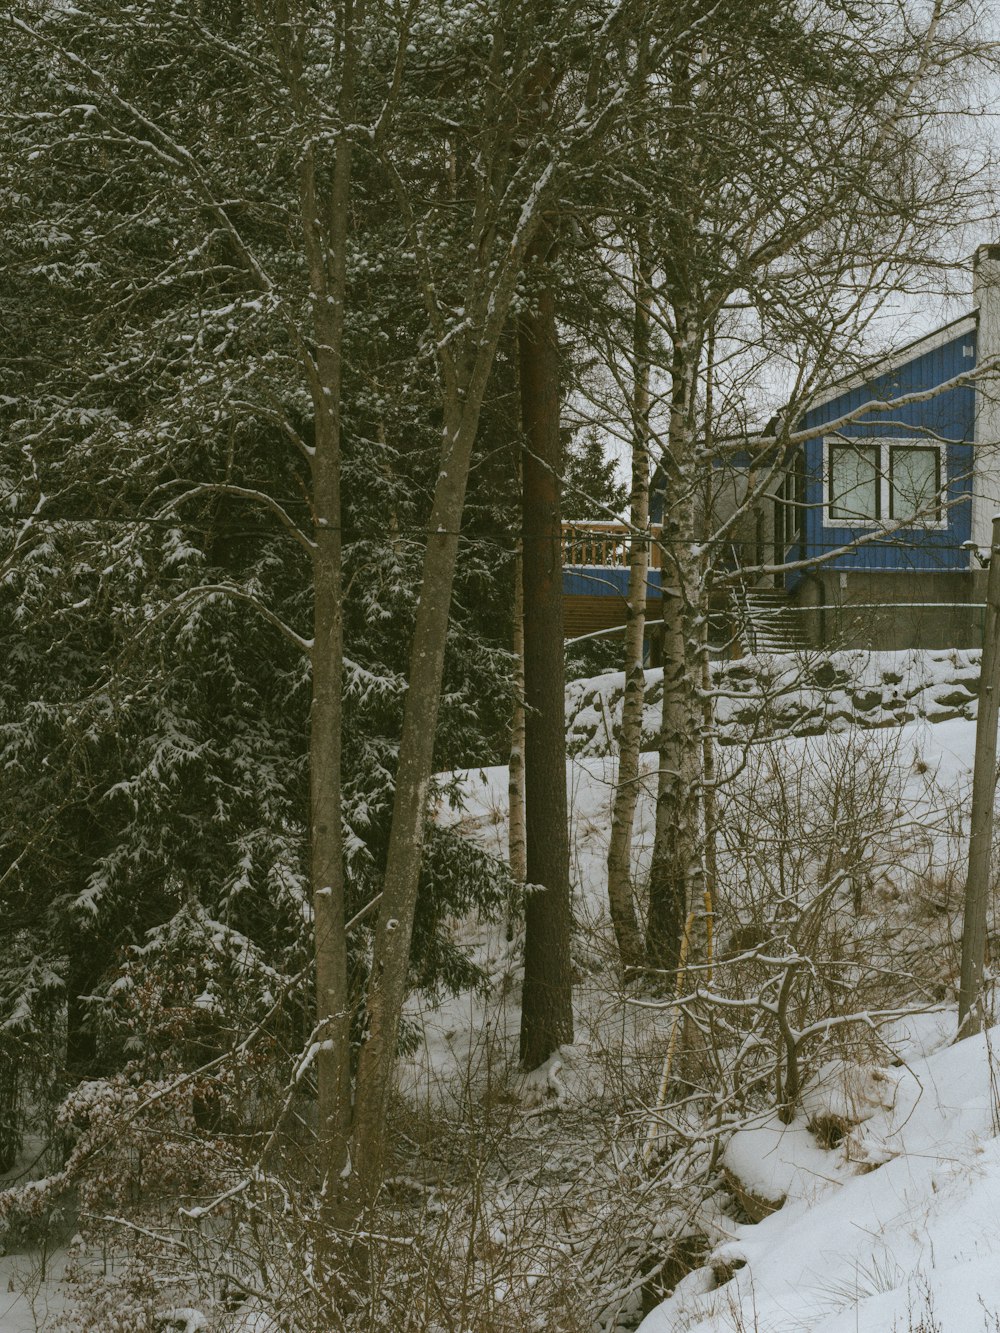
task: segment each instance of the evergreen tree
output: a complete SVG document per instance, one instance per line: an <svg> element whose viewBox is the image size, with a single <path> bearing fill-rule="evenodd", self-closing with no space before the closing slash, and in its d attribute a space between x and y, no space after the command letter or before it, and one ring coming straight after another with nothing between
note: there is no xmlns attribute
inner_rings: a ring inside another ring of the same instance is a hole
<svg viewBox="0 0 1000 1333"><path fill-rule="evenodd" d="M47 77L52 58L31 39L11 51L9 96L32 113L4 121L17 169L3 193L7 319L5 426L16 446L3 454L4 571L0 628L12 669L0 684L5 826L0 837L0 876L7 963L1 990L11 1039L3 1054L12 1089L32 1047L76 1077L112 1068L122 1045L104 1027L100 1049L83 1001L116 977L127 952L192 907L247 937L281 978L299 976L308 952L310 918L307 807L309 674L295 635L311 618L308 559L297 536L308 521L308 457L316 432L279 305L303 307L308 297L291 236L299 182L281 129L288 117L278 80L250 83L247 53L268 65L264 32L243 20L242 53L223 76L217 58L233 35L169 8L135 18L123 10L110 34L96 10L50 16L50 38L88 58L100 52L119 99L140 95L160 123L232 185L241 230L282 290L265 296L221 227L207 222L198 186L80 100L77 85ZM419 371L426 320L411 268L394 258L404 246L398 219L352 255L344 479L346 676L343 822L351 917L378 894L386 853L407 655L419 584L420 543L436 473L439 412L433 386ZM509 429L501 398L481 431L482 500L473 489L469 535L461 548L436 752L441 767L495 760L504 728L510 515L493 494L510 490ZM468 984L476 977L441 925L476 892L487 910L506 896L504 873L442 832L434 835L418 903L412 976L426 986ZM351 946L356 969L365 960L367 920ZM311 1005L299 986L300 1036L306 1036Z"/></svg>
<svg viewBox="0 0 1000 1333"><path fill-rule="evenodd" d="M589 427L570 435L565 444L562 487L564 498L565 522L576 518L601 522L612 522L623 517L628 501L628 489L619 475L619 466L615 458L607 451L596 428Z"/></svg>
<svg viewBox="0 0 1000 1333"><path fill-rule="evenodd" d="M198 931L162 932L193 905L248 940L282 977L299 976L309 933L317 956L315 1008L302 997L302 1032L315 1014L323 1168L340 1191L348 1152L363 1192L377 1186L388 1090L411 960L426 979L437 944L411 958L411 939L475 879L491 896L501 879L478 858L429 856L421 889L427 799L433 765L490 756L502 727L507 652L491 637L507 614L492 575L506 576L511 548L503 505L475 497L477 467L495 476L506 415L501 383L492 427L487 392L527 249L554 184L606 134L631 87L616 10L510 5L442 17L428 9L336 4L328 14L143 4L39 8L5 15L3 138L11 149L3 194L5 287L14 295L13 386L3 405L13 449L5 460L4 630L26 670L6 687L0 721L13 818L2 834L0 876L10 902L31 903L24 952L50 959L77 1032L80 1002L151 929L172 940L201 938ZM519 111L542 53L573 72L529 133ZM471 475L474 530L459 536ZM100 1058L80 1036L78 1067Z"/></svg>

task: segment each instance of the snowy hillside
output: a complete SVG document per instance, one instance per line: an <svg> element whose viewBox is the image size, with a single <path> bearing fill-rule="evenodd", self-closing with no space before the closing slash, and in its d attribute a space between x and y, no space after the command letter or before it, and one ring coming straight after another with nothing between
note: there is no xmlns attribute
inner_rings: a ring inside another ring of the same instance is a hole
<svg viewBox="0 0 1000 1333"><path fill-rule="evenodd" d="M881 852L872 846L874 873L863 916L889 923L894 947L923 954L942 983L939 1000L924 1013L880 1028L877 1060L820 1059L793 1121L785 1126L774 1113L750 1119L727 1141L717 1187L688 1225L708 1239L702 1261L641 1324L645 1333L993 1333L1000 1321L1000 1030L953 1047L959 899L964 845L958 812L968 797L975 726L958 718L933 724L922 718L893 729L785 739L765 747L772 761L738 774L727 797L730 818L738 818L743 792L752 787L766 806L768 782L806 772L814 805L823 804L823 787L866 753L890 829ZM580 757L570 763L576 915L592 923L601 917L613 759ZM590 1053L606 1045L607 1008L594 1001L601 984L585 977L577 992L578 1036L549 1082L561 1106L587 1099L600 1075ZM422 1016L427 1044L410 1069L441 1073L448 1061L469 1060L477 1031L499 1014L487 1004L452 1001ZM464 812L454 816L469 835L501 852L506 838L506 769L467 773ZM626 1002L634 1045L662 1053L667 1029L655 1012L643 1022ZM638 813L636 876L641 881L650 850L653 810L648 781ZM499 1029L512 1041L517 1027L516 986L508 982ZM510 955L495 944L492 965L511 968ZM740 1203L747 1204L771 1215L754 1224Z"/></svg>
<svg viewBox="0 0 1000 1333"><path fill-rule="evenodd" d="M391 1209L411 1193L429 1236L457 1262L507 1333L807 1333L997 1333L1000 1323L1000 1062L1000 1030L952 1047L964 849L963 814L969 795L974 723L954 719L764 740L748 752L725 746L719 866L732 898L721 914L717 992L726 993L732 939L780 864L807 895L817 858L852 867L836 909L847 934L821 942L841 950L828 982L849 990L838 1002L852 1021L802 1039L805 1085L789 1124L774 1113L767 1025L748 1023L746 1046L762 1049L765 1078L749 1096L733 1092L712 1125L691 1117L673 1146L655 1128L665 1120L656 1093L672 1030L672 1009L661 993L623 987L609 938L605 894L607 841L616 762L610 756L576 757L568 765L574 898L575 1040L529 1075L518 1070L520 939L501 922L455 921L455 931L483 971L483 988L431 1002L414 998L407 1011L413 1048L401 1064L401 1090L418 1136L443 1134L450 1153L475 1124L468 1150L483 1176L421 1149L390 1184ZM42 1279L31 1255L5 1262L11 1292L0 1312L0 1333L82 1327L61 1311L74 1300L60 1260ZM498 767L461 773L462 803L442 805L437 817L493 853L505 854L507 835L507 769ZM646 877L652 840L655 755L646 755L634 846L635 883ZM903 1019L868 1024L864 1007L886 959L890 1003L922 1011ZM823 951L812 954L819 970L831 965Z"/></svg>
<svg viewBox="0 0 1000 1333"><path fill-rule="evenodd" d="M784 1206L756 1225L718 1224L722 1237L707 1263L682 1281L674 1294L644 1321L641 1333L891 1333L994 1333L1000 1319L1000 1028L935 1052L932 1056L867 1071L856 1080L850 1113L857 1123L835 1148L821 1149L802 1116L786 1127L772 1119L736 1134L726 1153L727 1166L762 1193L785 1195ZM814 1095L813 1111L839 1089L835 1083Z"/></svg>

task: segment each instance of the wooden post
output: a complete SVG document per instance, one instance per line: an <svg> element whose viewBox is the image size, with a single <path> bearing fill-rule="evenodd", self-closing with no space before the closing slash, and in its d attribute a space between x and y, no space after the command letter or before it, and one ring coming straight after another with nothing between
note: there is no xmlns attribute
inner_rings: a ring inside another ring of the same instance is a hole
<svg viewBox="0 0 1000 1333"><path fill-rule="evenodd" d="M1000 517L999 513L993 519L978 706L968 873L965 894L962 955L959 997L959 1039L978 1033L984 1028L983 984L987 931L987 912L991 886L991 860L996 772L998 708L1000 704Z"/></svg>

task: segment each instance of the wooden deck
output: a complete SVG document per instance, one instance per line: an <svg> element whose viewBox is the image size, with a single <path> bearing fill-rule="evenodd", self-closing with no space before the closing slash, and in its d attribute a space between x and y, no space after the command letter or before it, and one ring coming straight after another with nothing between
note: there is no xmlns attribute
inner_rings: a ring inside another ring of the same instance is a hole
<svg viewBox="0 0 1000 1333"><path fill-rule="evenodd" d="M562 523L563 543L563 567L568 568L573 566L620 568L628 569L633 536L627 524L607 522L570 522ZM650 569L660 569L662 551L655 540L663 529L656 527L651 529Z"/></svg>
<svg viewBox="0 0 1000 1333"><path fill-rule="evenodd" d="M606 522L568 522L563 524L563 611L565 636L570 639L623 625L626 619L629 564L633 538L629 527L625 524ZM646 611L647 619L660 619L662 604L659 589L661 550L655 542L651 546ZM650 534L655 538L659 531L658 527Z"/></svg>

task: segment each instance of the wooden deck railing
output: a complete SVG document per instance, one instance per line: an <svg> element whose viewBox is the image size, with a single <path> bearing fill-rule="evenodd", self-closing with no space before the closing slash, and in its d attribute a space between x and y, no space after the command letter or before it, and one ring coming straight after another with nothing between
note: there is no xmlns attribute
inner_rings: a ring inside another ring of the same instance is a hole
<svg viewBox="0 0 1000 1333"><path fill-rule="evenodd" d="M607 522L567 522L562 525L564 566L595 566L625 568L629 566L631 544L634 539L630 528L626 524ZM650 555L650 568L660 569L660 548L654 539L651 544ZM658 527L651 529L651 536L655 539L661 529Z"/></svg>

